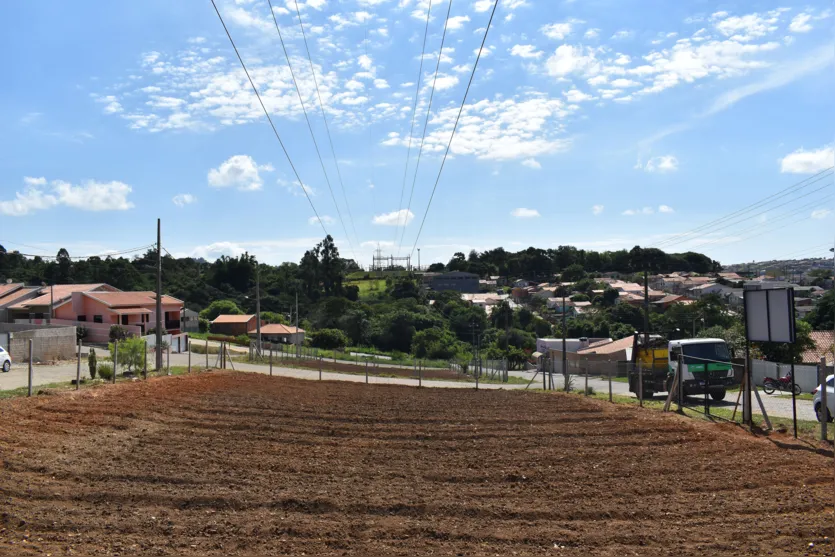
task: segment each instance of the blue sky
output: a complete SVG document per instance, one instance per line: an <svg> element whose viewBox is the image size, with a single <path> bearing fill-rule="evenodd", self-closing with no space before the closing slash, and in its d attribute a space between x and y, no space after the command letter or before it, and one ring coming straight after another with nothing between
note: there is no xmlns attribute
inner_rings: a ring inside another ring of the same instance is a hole
<svg viewBox="0 0 835 557"><path fill-rule="evenodd" d="M755 217L674 241L669 238L725 215L833 166L833 15L830 2L599 0L500 0L447 163L418 242L423 262L446 261L455 251L571 245L600 250L655 244L669 251L695 249L727 263L790 255L824 255L833 239L832 177L765 207ZM147 0L140 2L7 2L0 6L0 45L7 54L0 97L0 214L0 242L10 249L53 254L62 246L76 256L141 246L155 241L155 218L163 218L163 245L173 254L212 258L249 251L265 262L297 261L324 233L254 97L210 1ZM449 0L433 1L408 170L406 160L428 0L303 0L299 4L339 167L332 157L293 0L274 0L273 6L333 191L332 196L314 148L266 0L216 0L324 226L344 253L367 265L376 246L406 255L412 249L492 7L491 0L454 0L436 82L434 73ZM407 208L432 82L436 86L412 204Z"/></svg>

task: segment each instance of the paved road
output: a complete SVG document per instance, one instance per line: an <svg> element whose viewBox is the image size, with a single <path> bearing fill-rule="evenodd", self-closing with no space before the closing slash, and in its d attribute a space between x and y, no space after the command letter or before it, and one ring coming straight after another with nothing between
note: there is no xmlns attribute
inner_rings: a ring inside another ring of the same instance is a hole
<svg viewBox="0 0 835 557"><path fill-rule="evenodd" d="M775 395L770 395L760 392L766 411L770 416L786 418L792 418L792 403L791 398L785 398ZM816 418L812 402L807 400L797 400L797 419L814 421ZM590 377L588 384L595 392L608 393L609 381ZM629 390L628 383L613 381L612 386L613 394L637 398ZM713 406L733 408L736 402L736 393L729 393L727 398L720 402L712 401ZM582 376L573 376L574 388L582 390L586 379ZM531 379L535 372L519 371L510 371L510 375ZM688 397L691 406L698 407L701 403L702 399L698 397ZM563 380L561 376L554 379L560 389ZM656 395L653 400L663 400L666 395ZM755 399L754 404L754 413L759 413L759 409ZM538 375L537 382L541 388L542 375Z"/></svg>
<svg viewBox="0 0 835 557"><path fill-rule="evenodd" d="M73 363L55 366L34 366L34 386L58 382L68 382L76 377L76 364ZM26 365L15 364L9 373L0 373L0 390L6 390L28 386L28 369ZM792 417L791 399L778 396L771 396L760 393L769 416L788 418ZM318 379L318 371L281 367L276 364L273 370L274 375L304 379ZM416 379L403 378L377 377L372 375L368 378L370 383L408 385L415 386L419 383ZM422 384L427 387L446 388L474 388L474 384L469 382L436 381L426 380ZM797 404L798 420L816 420L811 401L799 400ZM359 382L365 382L365 376L341 373L323 372L323 379ZM237 370L264 373L269 373L269 368L265 365L239 363L235 361L234 365ZM608 393L609 385L608 381L589 377L589 385L597 392ZM613 394L635 397L629 392L627 383L612 381ZM481 383L480 388L489 389L524 389L526 385L510 384L506 385ZM185 366L188 362L188 354L171 354L171 366ZM192 362L194 366L205 365L205 355L192 353ZM510 371L510 375L530 379L534 376L534 372L518 371ZM714 404L732 408L737 397L730 395L727 400ZM573 375L575 388L583 389L584 377ZM88 377L86 358L82 358L82 377ZM532 386L541 388L541 374ZM698 407L700 399L692 396L693 405ZM558 388L561 384L562 378L555 378ZM210 366L215 363L210 354ZM759 411L755 402L755 413ZM101 355L106 355L106 351L101 351ZM660 394L655 399L663 399Z"/></svg>

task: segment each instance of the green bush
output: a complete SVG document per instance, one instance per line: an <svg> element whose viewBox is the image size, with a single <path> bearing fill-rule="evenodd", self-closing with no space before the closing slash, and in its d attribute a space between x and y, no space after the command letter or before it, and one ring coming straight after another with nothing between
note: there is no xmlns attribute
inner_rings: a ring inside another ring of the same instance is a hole
<svg viewBox="0 0 835 557"><path fill-rule="evenodd" d="M108 381L113 378L113 366L111 362L103 362L98 365L98 373L101 379Z"/></svg>
<svg viewBox="0 0 835 557"><path fill-rule="evenodd" d="M143 368L145 356L145 341L137 336L118 341L117 364L129 372L134 372ZM114 351L114 345L113 343L108 345L112 355Z"/></svg>
<svg viewBox="0 0 835 557"><path fill-rule="evenodd" d="M235 342L240 345L245 346L249 346L251 341L250 337L246 334L242 334L235 337Z"/></svg>
<svg viewBox="0 0 835 557"><path fill-rule="evenodd" d="M125 339L129 336L127 330L119 325L114 325L110 327L109 336L110 341L112 342L115 340L121 340Z"/></svg>
<svg viewBox="0 0 835 557"><path fill-rule="evenodd" d="M91 348L88 357L88 364L89 372L91 379L95 379L97 372L97 359L95 351L93 348Z"/></svg>
<svg viewBox="0 0 835 557"><path fill-rule="evenodd" d="M81 326L77 326L76 329L76 333L77 341L82 341L87 337L88 333L88 329L85 327Z"/></svg>
<svg viewBox="0 0 835 557"><path fill-rule="evenodd" d="M332 349L343 348L348 345L349 341L348 337L340 329L322 329L312 334L311 343L312 346L325 349Z"/></svg>
<svg viewBox="0 0 835 557"><path fill-rule="evenodd" d="M202 333L206 333L208 332L210 327L210 323L208 319L203 318L199 318L198 322L199 328L199 332Z"/></svg>

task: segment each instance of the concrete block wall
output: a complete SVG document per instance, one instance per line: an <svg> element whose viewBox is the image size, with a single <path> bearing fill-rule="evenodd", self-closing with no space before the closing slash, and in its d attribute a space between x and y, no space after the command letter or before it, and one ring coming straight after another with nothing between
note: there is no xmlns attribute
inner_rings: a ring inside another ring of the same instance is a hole
<svg viewBox="0 0 835 557"><path fill-rule="evenodd" d="M12 332L13 337L9 342L9 352L14 362L29 362L29 340L33 340L33 361L41 362L59 359L68 360L76 358L76 327L62 327L60 328L38 329Z"/></svg>

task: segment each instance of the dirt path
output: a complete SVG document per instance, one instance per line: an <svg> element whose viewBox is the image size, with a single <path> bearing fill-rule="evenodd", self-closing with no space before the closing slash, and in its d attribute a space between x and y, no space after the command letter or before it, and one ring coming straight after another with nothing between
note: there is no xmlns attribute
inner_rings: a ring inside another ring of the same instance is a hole
<svg viewBox="0 0 835 557"><path fill-rule="evenodd" d="M408 388L340 382L311 382L253 374L217 372L111 386L58 396L0 401L0 555L166 555L520 555L830 555L832 462L802 444L780 449L782 441L755 439L732 427L718 426L562 394Z"/></svg>

